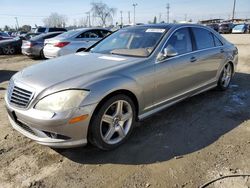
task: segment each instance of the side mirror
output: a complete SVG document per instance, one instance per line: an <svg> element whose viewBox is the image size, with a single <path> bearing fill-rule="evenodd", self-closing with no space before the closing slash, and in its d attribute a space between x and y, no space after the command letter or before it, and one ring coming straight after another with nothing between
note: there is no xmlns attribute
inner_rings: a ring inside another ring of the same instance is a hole
<svg viewBox="0 0 250 188"><path fill-rule="evenodd" d="M170 45L167 46L167 47L163 49L163 52L160 52L158 55L157 60L160 61L161 61L169 57L173 57L177 55L178 55L178 53L175 48L174 48Z"/></svg>

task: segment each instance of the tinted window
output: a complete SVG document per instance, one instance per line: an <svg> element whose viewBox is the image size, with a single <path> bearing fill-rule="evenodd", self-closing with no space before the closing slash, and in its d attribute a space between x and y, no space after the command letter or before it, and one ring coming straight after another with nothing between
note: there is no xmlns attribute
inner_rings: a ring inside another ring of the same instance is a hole
<svg viewBox="0 0 250 188"><path fill-rule="evenodd" d="M213 34L215 46L222 46L223 45L221 41L214 35Z"/></svg>
<svg viewBox="0 0 250 188"><path fill-rule="evenodd" d="M49 28L49 32L63 31L68 31L66 29L62 28Z"/></svg>
<svg viewBox="0 0 250 188"><path fill-rule="evenodd" d="M111 32L106 30L100 30L99 32L102 38L103 37L104 37L110 34L111 34Z"/></svg>
<svg viewBox="0 0 250 188"><path fill-rule="evenodd" d="M194 35L196 43L196 46L198 50L214 47L215 46L214 43L213 34L209 31L205 29L199 28L192 28Z"/></svg>
<svg viewBox="0 0 250 188"><path fill-rule="evenodd" d="M38 28L36 32L45 32L46 30L46 28Z"/></svg>
<svg viewBox="0 0 250 188"><path fill-rule="evenodd" d="M169 44L170 45L178 52L178 55L190 52L192 51L192 44L190 35L189 30L188 28L183 28L178 30L172 35L167 43L166 48Z"/></svg>
<svg viewBox="0 0 250 188"><path fill-rule="evenodd" d="M77 37L78 38L101 38L103 37L99 35L101 34L97 31L99 30L91 30L93 31L88 31L84 32Z"/></svg>

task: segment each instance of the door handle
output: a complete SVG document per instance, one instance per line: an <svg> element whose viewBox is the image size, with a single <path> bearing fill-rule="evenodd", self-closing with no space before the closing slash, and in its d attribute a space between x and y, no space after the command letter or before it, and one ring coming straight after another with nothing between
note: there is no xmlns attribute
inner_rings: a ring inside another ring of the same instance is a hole
<svg viewBox="0 0 250 188"><path fill-rule="evenodd" d="M192 63L197 61L196 57L191 57L190 60L191 64Z"/></svg>

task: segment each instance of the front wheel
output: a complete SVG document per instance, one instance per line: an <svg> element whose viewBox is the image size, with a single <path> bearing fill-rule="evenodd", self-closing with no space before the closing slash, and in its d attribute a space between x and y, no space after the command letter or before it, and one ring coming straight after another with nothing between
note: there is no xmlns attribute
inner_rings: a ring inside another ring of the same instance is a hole
<svg viewBox="0 0 250 188"><path fill-rule="evenodd" d="M135 117L136 115L135 110L135 106L133 102L130 98L125 95L117 95L112 97L102 104L99 110L93 115L92 120L90 125L90 136L89 141L94 145L103 150L110 150L115 148L120 145L128 138L132 131L135 123Z"/></svg>
<svg viewBox="0 0 250 188"><path fill-rule="evenodd" d="M223 91L227 89L229 86L232 78L233 72L233 68L231 64L229 63L227 63L224 67L221 73L220 77L218 81L217 87L218 89Z"/></svg>

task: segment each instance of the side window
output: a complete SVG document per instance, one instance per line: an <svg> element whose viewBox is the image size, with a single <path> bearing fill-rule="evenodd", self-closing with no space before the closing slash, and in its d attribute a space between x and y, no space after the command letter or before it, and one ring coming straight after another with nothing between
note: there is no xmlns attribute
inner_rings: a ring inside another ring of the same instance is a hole
<svg viewBox="0 0 250 188"><path fill-rule="evenodd" d="M111 34L111 32L106 30L101 30L99 31L101 36L101 37L105 37L110 34Z"/></svg>
<svg viewBox="0 0 250 188"><path fill-rule="evenodd" d="M211 48L215 46L214 41L213 34L207 30L206 29L198 28L192 28L194 35L194 36L196 43L197 50L203 50L201 49Z"/></svg>
<svg viewBox="0 0 250 188"><path fill-rule="evenodd" d="M88 31L84 32L77 37L78 38L102 38L102 37L98 35L101 35L97 32L99 31Z"/></svg>
<svg viewBox="0 0 250 188"><path fill-rule="evenodd" d="M215 46L217 47L218 46L222 46L224 44L214 35L213 34Z"/></svg>
<svg viewBox="0 0 250 188"><path fill-rule="evenodd" d="M169 45L175 49L177 51L178 55L184 54L192 51L192 43L189 30L188 28L184 28L177 30L170 38L167 43L165 47L164 48L168 47Z"/></svg>

